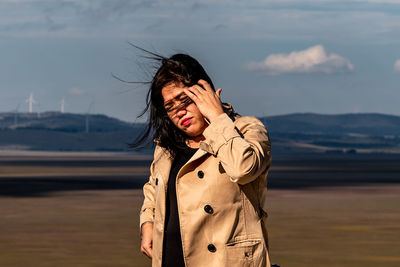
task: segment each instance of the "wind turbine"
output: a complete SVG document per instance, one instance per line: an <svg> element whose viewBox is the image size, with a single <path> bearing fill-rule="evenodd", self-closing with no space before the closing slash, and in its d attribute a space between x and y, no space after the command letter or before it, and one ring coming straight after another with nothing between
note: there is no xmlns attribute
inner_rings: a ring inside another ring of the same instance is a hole
<svg viewBox="0 0 400 267"><path fill-rule="evenodd" d="M33 92L32 91L28 99L27 98L25 102L29 104L29 113L33 113L33 105L36 104L37 104L37 102L34 98L33 96Z"/></svg>

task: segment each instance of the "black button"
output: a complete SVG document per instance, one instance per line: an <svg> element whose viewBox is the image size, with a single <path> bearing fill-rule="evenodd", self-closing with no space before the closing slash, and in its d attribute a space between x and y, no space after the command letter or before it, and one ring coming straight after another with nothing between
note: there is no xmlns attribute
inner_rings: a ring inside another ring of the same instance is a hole
<svg viewBox="0 0 400 267"><path fill-rule="evenodd" d="M204 172L200 170L199 172L198 170L198 177L202 179L204 176Z"/></svg>
<svg viewBox="0 0 400 267"><path fill-rule="evenodd" d="M155 183L155 185L158 185L158 178L156 178Z"/></svg>
<svg viewBox="0 0 400 267"><path fill-rule="evenodd" d="M210 214L214 213L213 212L213 208L209 205L205 205L204 208L205 212L209 213Z"/></svg>
<svg viewBox="0 0 400 267"><path fill-rule="evenodd" d="M213 244L209 244L208 247L207 247L210 252L216 252L216 248Z"/></svg>

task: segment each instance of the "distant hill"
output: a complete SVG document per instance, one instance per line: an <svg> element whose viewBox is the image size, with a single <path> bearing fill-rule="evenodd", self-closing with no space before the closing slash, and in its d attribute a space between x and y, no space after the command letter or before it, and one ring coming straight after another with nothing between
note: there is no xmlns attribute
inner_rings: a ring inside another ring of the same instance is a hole
<svg viewBox="0 0 400 267"><path fill-rule="evenodd" d="M52 112L45 112L40 114L34 113L21 113L17 114L9 113L0 113L0 129L27 130L45 130L65 132L86 132L86 126L87 124L90 132L110 132L132 130L136 129L134 125L120 120L103 115L93 115Z"/></svg>
<svg viewBox="0 0 400 267"><path fill-rule="evenodd" d="M311 134L318 134L339 135L355 133L353 134L376 135L400 135L400 116L372 113L356 114L326 115L311 113L296 113L285 115L273 116L261 118L262 121L270 128L272 132L296 133Z"/></svg>
<svg viewBox="0 0 400 267"><path fill-rule="evenodd" d="M400 153L400 116L389 115L373 113L355 114L326 115L310 113L297 113L293 114L265 117L260 118L266 126L270 133L275 154L321 153L335 154L376 153Z"/></svg>
<svg viewBox="0 0 400 267"><path fill-rule="evenodd" d="M129 150L129 145L144 128L144 124L133 124L103 115L95 115L77 114L54 112L45 112L40 114L32 113L0 113L0 149L46 150L69 151L124 151ZM151 152L151 144L142 151L147 152Z"/></svg>
<svg viewBox="0 0 400 267"><path fill-rule="evenodd" d="M310 113L297 113L285 115L273 116L260 118L268 129L272 143L272 150L275 155L318 153L331 154L382 153L400 153L400 116L377 114L352 114L326 115ZM47 112L39 114L23 113L0 113L0 149L54 150L73 151L124 151L129 150L128 145L144 130L145 124L141 123L133 124L103 115L93 115L52 112ZM152 144L148 144L143 151L147 153L152 153Z"/></svg>

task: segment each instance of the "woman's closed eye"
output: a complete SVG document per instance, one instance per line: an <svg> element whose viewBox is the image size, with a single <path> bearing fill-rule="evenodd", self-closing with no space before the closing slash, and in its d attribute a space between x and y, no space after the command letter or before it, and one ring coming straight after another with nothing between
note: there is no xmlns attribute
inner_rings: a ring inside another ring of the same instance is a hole
<svg viewBox="0 0 400 267"><path fill-rule="evenodd" d="M180 104L175 105L169 104L165 106L166 111L169 113L182 108L192 103L193 102L191 98L187 96L183 96L185 97L180 98L178 102Z"/></svg>
<svg viewBox="0 0 400 267"><path fill-rule="evenodd" d="M186 96L182 98L181 98L179 102L181 103L177 105L176 109L179 109L187 106L192 103L193 103L192 99L190 97Z"/></svg>
<svg viewBox="0 0 400 267"><path fill-rule="evenodd" d="M191 98L187 96L186 96L181 99L180 100L181 104L187 104L193 102Z"/></svg>

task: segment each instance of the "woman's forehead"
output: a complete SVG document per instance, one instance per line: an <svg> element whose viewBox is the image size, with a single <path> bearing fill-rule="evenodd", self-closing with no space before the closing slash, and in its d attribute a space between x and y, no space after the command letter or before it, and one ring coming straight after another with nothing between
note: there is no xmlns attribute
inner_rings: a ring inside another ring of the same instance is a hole
<svg viewBox="0 0 400 267"><path fill-rule="evenodd" d="M184 85L180 84L169 84L163 87L161 92L165 103L166 103L171 100L179 98L181 95L185 94L183 90L185 87Z"/></svg>

